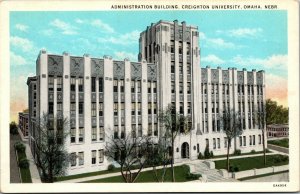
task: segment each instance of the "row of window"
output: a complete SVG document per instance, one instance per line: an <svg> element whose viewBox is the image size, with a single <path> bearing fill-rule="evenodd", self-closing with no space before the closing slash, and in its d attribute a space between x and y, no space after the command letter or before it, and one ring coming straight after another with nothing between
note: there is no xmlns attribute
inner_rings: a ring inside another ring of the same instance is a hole
<svg viewBox="0 0 300 194"><path fill-rule="evenodd" d="M183 63L181 62L180 61L178 66L179 74L183 74ZM188 75L191 74L191 65L192 64L188 63L186 65L186 71ZM176 69L175 65L175 62L173 61L171 61L171 73L175 74L173 73L175 73L175 67Z"/></svg>
<svg viewBox="0 0 300 194"><path fill-rule="evenodd" d="M142 137L143 135L143 130L142 125L136 125L134 123L131 127L131 137L133 138ZM124 139L126 137L125 126L120 126L120 129L118 125L115 125L114 128L114 137L115 139L119 138ZM158 131L157 124L153 124L153 126L150 122L148 125L148 129L147 134L149 136L158 136ZM121 131L121 133L120 133L119 132L119 128ZM119 137L119 133L120 135Z"/></svg>
<svg viewBox="0 0 300 194"><path fill-rule="evenodd" d="M91 140L92 142L99 141L104 141L105 137L105 134L103 126L101 126L100 125L99 130L97 133L97 128L95 127L92 128L91 135ZM84 141L84 136L85 132L84 128L80 127L78 133L78 141L79 143L83 143ZM76 130L75 128L71 128L70 131L70 142L72 143L76 143Z"/></svg>
<svg viewBox="0 0 300 194"><path fill-rule="evenodd" d="M171 93L174 94L176 90L175 82L172 81L171 84ZM187 90L187 94L191 94L191 83L189 82L188 81L186 86ZM183 82L179 82L179 93L182 94L183 92Z"/></svg>
<svg viewBox="0 0 300 194"><path fill-rule="evenodd" d="M219 102L213 102L211 103L212 113L219 113ZM243 102L238 102L238 111L239 113L243 112L244 114L245 110L245 103ZM254 103L255 102L250 103L249 101L248 104L248 113L255 110ZM257 102L257 108L259 113L262 109L263 110L264 105L263 102ZM202 106L205 106L201 108L203 109L205 113L208 113L208 104L207 102L203 102ZM223 113L225 113L226 106L227 108L231 105L229 105L229 101L227 101L227 103L223 101Z"/></svg>
<svg viewBox="0 0 300 194"><path fill-rule="evenodd" d="M183 54L183 45L182 41L178 41L178 52L179 54ZM173 40L170 41L171 53L175 53L175 41ZM191 43L187 42L186 47L186 54L189 55L190 55L190 48L191 50L190 45L190 44ZM179 33L179 37L180 35L182 39L182 32L181 35Z"/></svg>
<svg viewBox="0 0 300 194"><path fill-rule="evenodd" d="M80 166L84 165L84 152L78 152L78 154L75 153L77 152L72 152L70 155L70 161L71 167ZM100 150L92 150L91 153L91 164L102 163L103 163L104 159L104 150L102 149L98 149ZM97 157L98 158L98 162L97 159ZM98 157L97 156L98 154Z"/></svg>
<svg viewBox="0 0 300 194"><path fill-rule="evenodd" d="M211 94L218 94L219 92L219 84L211 84ZM229 92L229 84L222 84L222 94L225 94L225 91L228 96ZM238 94L240 95L244 95L244 85L238 84L237 91ZM254 85L247 85L248 95L254 95ZM201 88L202 94L207 94L207 87L208 87L206 83L201 83ZM263 87L258 85L257 86L257 95L262 95L263 93Z"/></svg>

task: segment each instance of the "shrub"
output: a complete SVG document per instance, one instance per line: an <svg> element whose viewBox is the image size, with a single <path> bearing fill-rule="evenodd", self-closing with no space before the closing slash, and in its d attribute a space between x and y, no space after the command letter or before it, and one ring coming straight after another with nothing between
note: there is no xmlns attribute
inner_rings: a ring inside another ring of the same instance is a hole
<svg viewBox="0 0 300 194"><path fill-rule="evenodd" d="M186 177L187 180L196 180L200 178L202 176L199 174L188 173Z"/></svg>
<svg viewBox="0 0 300 194"><path fill-rule="evenodd" d="M22 144L24 143L22 143L19 141L15 143L15 149L19 152L25 152L26 147Z"/></svg>
<svg viewBox="0 0 300 194"><path fill-rule="evenodd" d="M229 172L234 172L234 167L232 166L229 167Z"/></svg>
<svg viewBox="0 0 300 194"><path fill-rule="evenodd" d="M27 159L25 158L21 158L23 159L20 159L19 163L19 167L22 168L27 169L25 168L29 168L29 163Z"/></svg>
<svg viewBox="0 0 300 194"><path fill-rule="evenodd" d="M10 134L13 134L14 135L18 134L18 128L15 122L11 122L10 125Z"/></svg>
<svg viewBox="0 0 300 194"><path fill-rule="evenodd" d="M252 155L253 154L257 152L255 150L251 150Z"/></svg>
<svg viewBox="0 0 300 194"><path fill-rule="evenodd" d="M201 152L200 152L198 156L198 159L203 159L204 158Z"/></svg>
<svg viewBox="0 0 300 194"><path fill-rule="evenodd" d="M109 171L113 171L115 168L116 167L112 164L108 165L107 171L108 170Z"/></svg>
<svg viewBox="0 0 300 194"><path fill-rule="evenodd" d="M240 149L236 149L234 152L234 155L241 155L241 150Z"/></svg>
<svg viewBox="0 0 300 194"><path fill-rule="evenodd" d="M240 171L240 170L239 166L234 166L234 172L236 172Z"/></svg>
<svg viewBox="0 0 300 194"><path fill-rule="evenodd" d="M204 153L204 158L206 159L210 158L210 154L208 146L206 146Z"/></svg>
<svg viewBox="0 0 300 194"><path fill-rule="evenodd" d="M210 151L210 158L213 158L214 156L213 151Z"/></svg>
<svg viewBox="0 0 300 194"><path fill-rule="evenodd" d="M285 162L289 161L289 157L287 156L282 156L282 161Z"/></svg>

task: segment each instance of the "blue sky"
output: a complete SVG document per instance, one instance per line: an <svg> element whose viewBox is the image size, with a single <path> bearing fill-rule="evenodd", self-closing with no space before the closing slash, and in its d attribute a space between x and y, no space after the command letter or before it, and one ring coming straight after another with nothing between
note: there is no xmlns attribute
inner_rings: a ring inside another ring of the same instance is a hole
<svg viewBox="0 0 300 194"><path fill-rule="evenodd" d="M27 88L26 83L27 77L35 74L35 61L40 49L44 48L50 53L61 54L66 51L73 55L83 56L86 52L94 57L101 57L106 54L121 60L128 56L132 61L137 61L139 33L149 25L162 19L172 21L176 19L198 27L200 34L201 62L202 67L209 65L213 68L220 66L225 69L229 67L245 68L249 69L266 70L267 92L267 97L277 100L281 104L287 106L287 69L288 65L287 58L287 12L279 10L271 11L262 10L238 11L223 11L216 11L108 11L86 12L10 12L10 38L11 84L16 84L11 89L11 118L15 118L16 113L27 107Z"/></svg>

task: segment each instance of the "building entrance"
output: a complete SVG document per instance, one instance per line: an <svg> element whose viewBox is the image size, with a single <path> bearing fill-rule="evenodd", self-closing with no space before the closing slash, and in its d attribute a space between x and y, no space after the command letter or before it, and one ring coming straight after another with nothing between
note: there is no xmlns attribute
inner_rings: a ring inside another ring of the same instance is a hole
<svg viewBox="0 0 300 194"><path fill-rule="evenodd" d="M186 142L184 142L181 147L181 157L184 158L189 158L189 144Z"/></svg>

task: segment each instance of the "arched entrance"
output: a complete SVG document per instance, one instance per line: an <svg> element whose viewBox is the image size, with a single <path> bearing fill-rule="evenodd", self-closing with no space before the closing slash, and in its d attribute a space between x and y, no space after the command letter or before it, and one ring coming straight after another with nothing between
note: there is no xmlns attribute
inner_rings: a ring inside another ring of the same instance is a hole
<svg viewBox="0 0 300 194"><path fill-rule="evenodd" d="M181 157L184 158L189 158L189 144L186 142L184 142L181 147Z"/></svg>

